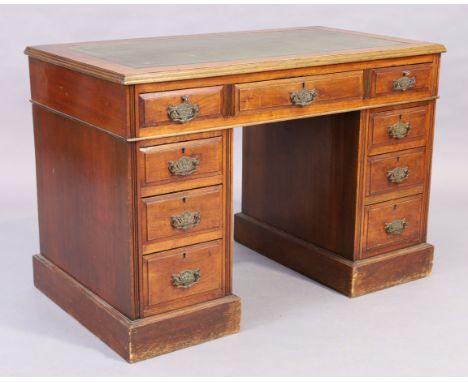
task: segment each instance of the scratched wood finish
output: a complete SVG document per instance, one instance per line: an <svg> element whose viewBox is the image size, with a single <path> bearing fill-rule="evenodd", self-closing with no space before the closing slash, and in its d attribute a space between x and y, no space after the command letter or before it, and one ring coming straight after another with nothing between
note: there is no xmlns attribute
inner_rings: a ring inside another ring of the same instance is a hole
<svg viewBox="0 0 468 382"><path fill-rule="evenodd" d="M301 239L282 230L240 213L235 215L235 240L257 252L294 270L326 285L350 297L355 297L425 277L431 274L433 259L433 246L425 243L408 247L366 259L355 261L351 261Z"/></svg>
<svg viewBox="0 0 468 382"><path fill-rule="evenodd" d="M432 265L433 247L426 242L435 99L437 95L440 54L446 50L442 45L322 28L303 28L281 31L59 45L28 48L36 140L41 255L34 258L35 284L130 362L144 359L239 330L239 299L232 295L232 127L244 126L243 212L235 217L235 238L244 244L347 295L357 296L429 275ZM185 101L199 109L192 120L177 124L169 118L168 109ZM170 281L173 275L199 266L202 279L189 288L175 288ZM290 94L303 88L317 92L311 105L293 106ZM409 178L398 184L388 183L388 171L402 164L409 167ZM172 223L185 212L201 212L201 219L191 226L177 227ZM173 163L184 157L197 167L184 175L172 173ZM394 82L403 76L415 77L415 85L404 91L393 88ZM394 138L388 128L399 122L412 126L404 137ZM402 233L390 234L385 225L403 217L407 223ZM295 45L271 43L276 39L299 35ZM252 49L255 39L269 42ZM282 55L301 46L299 54ZM172 46L186 46L181 50L166 51ZM236 40L236 50L225 48Z"/></svg>
<svg viewBox="0 0 468 382"><path fill-rule="evenodd" d="M171 312L136 320L131 320L53 264L42 256L36 255L33 259L35 286L69 314L75 318L110 347L130 363L136 362L238 332L240 328L240 300L236 295L231 295Z"/></svg>
<svg viewBox="0 0 468 382"><path fill-rule="evenodd" d="M222 240L214 241L143 256L143 291L142 300L144 316L156 314L210 300L224 296L224 253ZM172 284L172 276L187 270L198 270L200 279L193 285L186 287L181 286L177 287Z"/></svg>

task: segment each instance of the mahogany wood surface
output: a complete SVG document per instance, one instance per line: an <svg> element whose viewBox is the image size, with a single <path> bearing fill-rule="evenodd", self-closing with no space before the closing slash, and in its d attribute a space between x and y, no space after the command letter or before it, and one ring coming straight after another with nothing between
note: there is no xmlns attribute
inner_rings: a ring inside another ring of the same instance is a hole
<svg viewBox="0 0 468 382"><path fill-rule="evenodd" d="M276 228L241 213L235 215L235 240L248 247L296 271L320 282L350 297L355 297L428 276L432 272L433 247L427 243L408 247L363 260L351 261Z"/></svg>
<svg viewBox="0 0 468 382"><path fill-rule="evenodd" d="M137 276L134 269L133 214L133 179L131 154L132 146L103 132L52 113L38 106L33 107L36 160L40 246L41 254L87 287L121 312L132 318L137 316L136 284Z"/></svg>
<svg viewBox="0 0 468 382"><path fill-rule="evenodd" d="M426 243L435 107L442 45L319 27L282 30L52 45L28 48L34 121L41 254L34 257L35 285L131 363L139 360L239 331L240 300L232 294L232 205L233 127L243 126L243 172L242 213L235 215L235 239L249 247L348 296L357 296L429 275L432 267L433 247ZM294 93L303 90L315 93L309 104L296 104ZM191 112L179 120L169 113L174 108ZM413 83L403 90L394 84L406 76ZM406 175L397 182L390 175L400 168ZM398 221L404 221L403 229L391 230Z"/></svg>
<svg viewBox="0 0 468 382"><path fill-rule="evenodd" d="M175 309L224 296L224 252L222 239L209 242L144 256L143 261L143 289L142 300L144 316L152 315L158 313ZM172 282L172 276L187 270L191 271L198 270L200 280L190 287L173 287Z"/></svg>
<svg viewBox="0 0 468 382"><path fill-rule="evenodd" d="M428 107L425 105L407 108L393 108L387 111L376 111L371 113L370 117L369 136L368 143L369 147L368 151L370 156L371 155L423 146L426 144L429 127L428 125L430 121ZM409 123L410 128L406 136L399 138L395 138L389 135L389 128L400 121L405 124Z"/></svg>
<svg viewBox="0 0 468 382"><path fill-rule="evenodd" d="M34 277L34 285L69 314L75 318L116 352L129 362L135 362L238 332L240 328L240 300L235 294L175 311L137 320L131 320L60 269L41 255L37 255L33 257Z"/></svg>
<svg viewBox="0 0 468 382"><path fill-rule="evenodd" d="M197 188L206 185L222 183L223 169L223 136L218 134L210 138L199 139L172 143L140 147L138 160L142 177L140 181L142 196L146 196L177 191L184 189ZM169 166L170 163L179 161L182 157L194 158L197 162L195 170L188 174L175 174L170 171Z"/></svg>
<svg viewBox="0 0 468 382"><path fill-rule="evenodd" d="M357 170L359 131L360 122L358 113L346 113L331 116L312 118L248 127L243 129L243 161L242 210L244 214L329 250L351 259L354 255L355 210L358 170Z"/></svg>

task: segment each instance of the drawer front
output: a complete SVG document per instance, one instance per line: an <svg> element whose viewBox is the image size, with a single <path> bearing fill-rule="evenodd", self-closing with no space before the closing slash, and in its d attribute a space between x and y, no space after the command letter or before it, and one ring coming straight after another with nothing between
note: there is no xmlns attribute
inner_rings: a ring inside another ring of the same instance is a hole
<svg viewBox="0 0 468 382"><path fill-rule="evenodd" d="M219 238L222 236L223 217L222 200L222 186L212 186L193 190L162 195L143 199L144 208L142 210L143 252L148 253Z"/></svg>
<svg viewBox="0 0 468 382"><path fill-rule="evenodd" d="M223 108L223 86L214 86L212 87L188 89L140 94L139 99L140 128L149 127L155 127L167 125L175 125L189 123L193 123L199 120L221 117Z"/></svg>
<svg viewBox="0 0 468 382"><path fill-rule="evenodd" d="M404 98L410 98L414 95L423 96L429 96L433 94L434 87L433 84L433 66L430 62L422 64L410 65L377 69L373 69L371 75L371 82L370 97L398 96Z"/></svg>
<svg viewBox="0 0 468 382"><path fill-rule="evenodd" d="M260 111L277 108L296 108L303 111L305 107L314 109L314 105L343 101L359 99L363 98L363 75L361 71L355 71L344 73L296 78L292 79L265 81L261 82L236 85L237 105L236 109L237 113Z"/></svg>
<svg viewBox="0 0 468 382"><path fill-rule="evenodd" d="M155 314L217 298L222 297L224 293L223 240L215 241L144 256L143 261L143 316Z"/></svg>
<svg viewBox="0 0 468 382"><path fill-rule="evenodd" d="M142 196L147 196L152 194L172 192L182 189L187 189L199 187L204 185L211 180L212 184L221 183L223 170L223 140L221 135L217 137L153 146L140 148L139 162L141 178Z"/></svg>
<svg viewBox="0 0 468 382"><path fill-rule="evenodd" d="M430 120L427 106L416 107L379 112L374 112L370 115L369 138L369 148L368 153L371 155L423 146L426 144Z"/></svg>
<svg viewBox="0 0 468 382"><path fill-rule="evenodd" d="M423 204L421 195L409 197L365 207L365 234L364 253L363 258L415 244L422 241L422 224L423 218L422 214Z"/></svg>
<svg viewBox="0 0 468 382"><path fill-rule="evenodd" d="M371 157L368 159L367 174L368 172L367 187L367 196L419 186L423 187L425 175L425 148L418 148L389 154L385 154Z"/></svg>

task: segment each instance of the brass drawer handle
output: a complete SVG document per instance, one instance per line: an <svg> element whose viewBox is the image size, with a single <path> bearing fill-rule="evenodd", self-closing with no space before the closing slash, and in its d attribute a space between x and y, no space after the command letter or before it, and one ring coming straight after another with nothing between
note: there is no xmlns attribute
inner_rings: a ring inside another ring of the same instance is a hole
<svg viewBox="0 0 468 382"><path fill-rule="evenodd" d="M415 76L411 77L409 77L410 73L410 71L403 71L403 76L397 80L393 80L393 89L399 91L405 91L409 89L413 88L416 83L416 78Z"/></svg>
<svg viewBox="0 0 468 382"><path fill-rule="evenodd" d="M177 160L168 162L168 168L171 174L179 176L187 176L197 171L198 167L200 163L199 158L183 156Z"/></svg>
<svg viewBox="0 0 468 382"><path fill-rule="evenodd" d="M185 211L179 215L171 216L171 224L173 228L177 229L186 230L194 227L200 223L201 219L201 213L197 211Z"/></svg>
<svg viewBox="0 0 468 382"><path fill-rule="evenodd" d="M296 106L303 107L309 105L314 102L316 98L318 93L316 89L306 89L305 87L300 90L296 92L291 92L290 97L292 104Z"/></svg>
<svg viewBox="0 0 468 382"><path fill-rule="evenodd" d="M195 284L199 282L201 276L199 268L192 270L188 269L183 271L179 273L172 274L171 279L172 285L177 288L182 288L186 289L191 287Z"/></svg>
<svg viewBox="0 0 468 382"><path fill-rule="evenodd" d="M389 182L394 183L401 183L407 179L409 175L409 168L407 167L397 167L387 172L387 178Z"/></svg>
<svg viewBox="0 0 468 382"><path fill-rule="evenodd" d="M387 234L395 235L399 235L404 231L407 226L407 223L405 218L401 218L403 219L398 219L393 221L389 223L385 223L384 229Z"/></svg>
<svg viewBox="0 0 468 382"><path fill-rule="evenodd" d="M169 106L167 110L169 116L172 121L179 123L185 123L190 121L194 119L197 115L200 109L198 104L191 104L189 101L189 96L185 94L182 98L182 103L176 106Z"/></svg>
<svg viewBox="0 0 468 382"><path fill-rule="evenodd" d="M402 115L399 116L399 121L393 125L389 126L388 131L389 136L396 139L401 139L405 138L408 134L411 128L411 126L409 122L403 123L402 120Z"/></svg>

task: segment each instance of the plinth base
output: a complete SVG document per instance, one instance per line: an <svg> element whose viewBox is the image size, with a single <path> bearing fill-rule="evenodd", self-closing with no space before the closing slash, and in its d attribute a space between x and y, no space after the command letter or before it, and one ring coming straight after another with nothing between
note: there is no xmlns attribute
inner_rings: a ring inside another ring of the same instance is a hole
<svg viewBox="0 0 468 382"><path fill-rule="evenodd" d="M131 320L75 280L44 257L36 254L33 258L34 282L36 287L129 362L134 362L149 358L234 333L239 331L240 321L240 300L235 294L175 311L136 320Z"/></svg>
<svg viewBox="0 0 468 382"><path fill-rule="evenodd" d="M235 240L257 252L274 260L296 271L322 283L350 297L354 297L428 276L432 271L433 246L428 244L420 244L363 260L352 261L302 240L241 213L235 215L234 236Z"/></svg>

